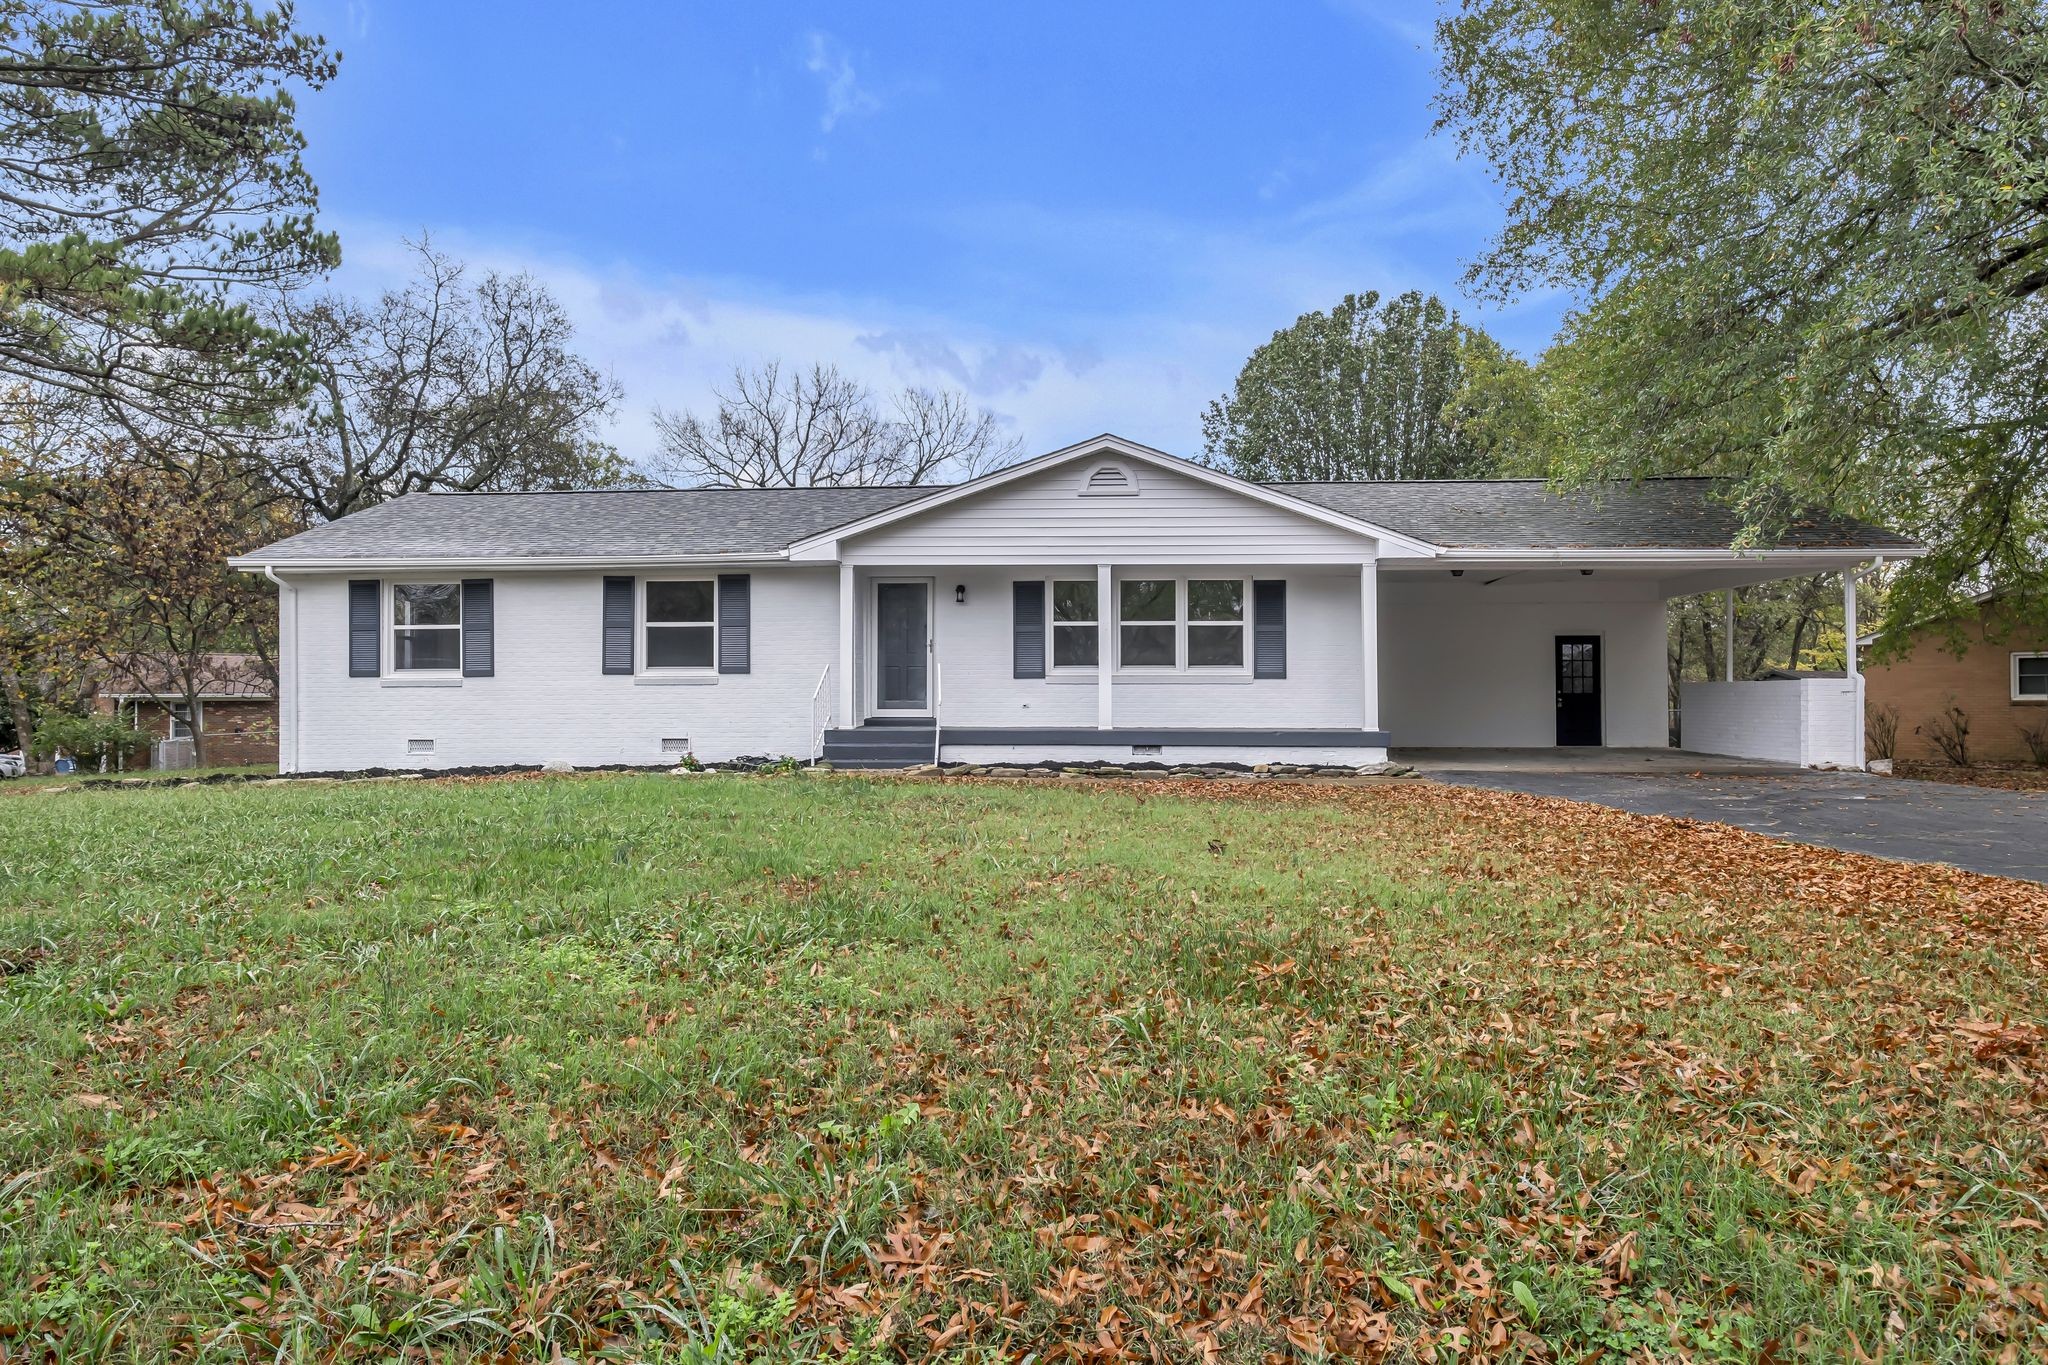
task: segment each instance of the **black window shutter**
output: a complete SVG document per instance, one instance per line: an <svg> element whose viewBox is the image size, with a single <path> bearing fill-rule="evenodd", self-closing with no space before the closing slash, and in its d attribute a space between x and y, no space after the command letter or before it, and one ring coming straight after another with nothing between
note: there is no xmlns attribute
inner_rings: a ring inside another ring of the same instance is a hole
<svg viewBox="0 0 2048 1365"><path fill-rule="evenodd" d="M1046 639L1045 583L1041 580L1013 581L1013 677L1019 679L1040 679L1046 677Z"/></svg>
<svg viewBox="0 0 2048 1365"><path fill-rule="evenodd" d="M350 580L348 601L349 611L349 676L354 677L377 677L380 672L380 612L381 580Z"/></svg>
<svg viewBox="0 0 2048 1365"><path fill-rule="evenodd" d="M494 672L494 612L493 579L466 579L461 582L461 606L462 672L464 677L491 677Z"/></svg>
<svg viewBox="0 0 2048 1365"><path fill-rule="evenodd" d="M607 576L603 580L602 641L602 670L604 674L631 675L634 670L634 604L635 578Z"/></svg>
<svg viewBox="0 0 2048 1365"><path fill-rule="evenodd" d="M1286 580L1254 580L1253 587L1254 626L1253 674L1256 679L1281 679L1287 677Z"/></svg>
<svg viewBox="0 0 2048 1365"><path fill-rule="evenodd" d="M722 674L745 674L750 672L750 575L744 574L718 575L718 672Z"/></svg>

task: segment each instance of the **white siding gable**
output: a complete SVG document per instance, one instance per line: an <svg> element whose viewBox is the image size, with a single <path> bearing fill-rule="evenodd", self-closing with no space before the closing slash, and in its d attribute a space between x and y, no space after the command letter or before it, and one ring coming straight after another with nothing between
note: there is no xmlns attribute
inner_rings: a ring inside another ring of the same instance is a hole
<svg viewBox="0 0 2048 1365"><path fill-rule="evenodd" d="M843 562L866 565L936 563L950 564L1237 563L1356 563L1376 556L1377 541L1155 464L1098 453L974 493L843 541L840 550Z"/></svg>

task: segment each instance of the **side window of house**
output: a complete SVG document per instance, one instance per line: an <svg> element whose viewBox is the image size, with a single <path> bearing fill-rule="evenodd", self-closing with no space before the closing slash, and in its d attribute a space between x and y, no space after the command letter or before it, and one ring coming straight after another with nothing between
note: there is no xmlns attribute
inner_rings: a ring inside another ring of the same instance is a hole
<svg viewBox="0 0 2048 1365"><path fill-rule="evenodd" d="M184 703L172 703L167 707L168 717L167 737L173 740L190 738L193 734L192 713L191 707Z"/></svg>
<svg viewBox="0 0 2048 1365"><path fill-rule="evenodd" d="M2014 660L2013 697L2017 700L2048 700L2048 653L2016 654Z"/></svg>
<svg viewBox="0 0 2048 1365"><path fill-rule="evenodd" d="M461 662L461 609L459 584L451 583L393 583L391 590L392 612L392 668L398 671L457 671Z"/></svg>
<svg viewBox="0 0 2048 1365"><path fill-rule="evenodd" d="M647 669L711 670L716 664L716 596L713 579L694 580L650 581L645 584L645 659Z"/></svg>
<svg viewBox="0 0 2048 1365"><path fill-rule="evenodd" d="M1099 663L1099 625L1096 581L1092 580L1055 581L1052 586L1053 663L1055 668L1094 668Z"/></svg>

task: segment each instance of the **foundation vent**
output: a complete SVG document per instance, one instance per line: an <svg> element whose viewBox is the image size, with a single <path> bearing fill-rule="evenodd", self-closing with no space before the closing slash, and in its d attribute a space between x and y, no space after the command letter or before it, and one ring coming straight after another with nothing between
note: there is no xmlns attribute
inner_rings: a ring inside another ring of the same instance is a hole
<svg viewBox="0 0 2048 1365"><path fill-rule="evenodd" d="M661 752L666 755L682 755L690 752L691 745L689 737L666 737L661 740Z"/></svg>
<svg viewBox="0 0 2048 1365"><path fill-rule="evenodd" d="M410 755L432 755L435 751L435 741L431 739L414 738L408 740L406 752Z"/></svg>

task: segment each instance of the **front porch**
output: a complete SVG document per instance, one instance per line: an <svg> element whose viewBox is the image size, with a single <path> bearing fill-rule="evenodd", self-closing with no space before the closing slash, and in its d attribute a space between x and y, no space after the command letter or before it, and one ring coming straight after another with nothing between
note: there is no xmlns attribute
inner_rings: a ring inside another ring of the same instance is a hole
<svg viewBox="0 0 2048 1365"><path fill-rule="evenodd" d="M904 563L840 566L840 645L815 722L814 755L842 767L897 767L936 761L995 763L1026 761L1206 764L1274 762L1354 767L1385 761L1387 737L1378 722L1377 577L1365 564L1032 564L935 566Z"/></svg>

